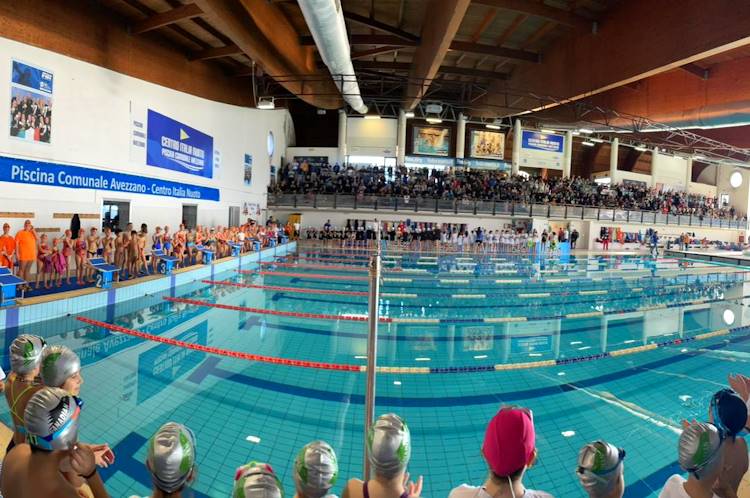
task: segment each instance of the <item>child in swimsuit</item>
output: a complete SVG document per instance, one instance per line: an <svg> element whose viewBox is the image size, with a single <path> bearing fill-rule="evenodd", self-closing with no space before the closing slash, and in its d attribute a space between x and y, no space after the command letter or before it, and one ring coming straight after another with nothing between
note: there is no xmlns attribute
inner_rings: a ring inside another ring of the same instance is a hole
<svg viewBox="0 0 750 498"><path fill-rule="evenodd" d="M44 274L44 288L46 289L50 288L49 283L49 277L52 270L51 259L50 257L52 252L49 246L47 234L41 234L37 260L36 289L39 289L40 280Z"/></svg>
<svg viewBox="0 0 750 498"><path fill-rule="evenodd" d="M62 276L66 273L67 267L66 260L61 251L61 242L58 238L53 239L51 259L52 267L56 276L56 287L62 287Z"/></svg>
<svg viewBox="0 0 750 498"><path fill-rule="evenodd" d="M70 271L72 268L71 257L73 254L73 248L72 233L69 229L65 231L65 236L62 242L62 255L65 261L65 265L66 269L65 273L66 277L66 284L70 286Z"/></svg>
<svg viewBox="0 0 750 498"><path fill-rule="evenodd" d="M24 420L24 413L27 403L36 392L43 387L37 380L41 364L42 353L45 343L41 337L23 334L13 340L9 349L10 357L11 371L6 382L5 395L11 413L13 425L15 429L10 448L15 445L24 443L26 439L26 430Z"/></svg>
<svg viewBox="0 0 750 498"><path fill-rule="evenodd" d="M86 250L87 248L85 238L85 230L80 228L78 236L75 242L75 255L76 269L77 285L83 285L87 270L85 269L86 257Z"/></svg>

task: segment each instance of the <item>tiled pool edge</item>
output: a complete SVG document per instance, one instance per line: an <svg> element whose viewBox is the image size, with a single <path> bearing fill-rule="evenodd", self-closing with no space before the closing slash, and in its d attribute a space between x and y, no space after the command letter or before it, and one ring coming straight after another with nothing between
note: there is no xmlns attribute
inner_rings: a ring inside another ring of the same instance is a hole
<svg viewBox="0 0 750 498"><path fill-rule="evenodd" d="M103 308L151 294L168 291L172 292L176 287L205 279L213 279L214 275L231 270L246 268L260 261L268 261L277 256L283 256L296 250L296 241L265 250L258 253L246 253L239 257L225 258L209 265L197 266L193 269L130 285L101 290L97 292L78 296L58 299L40 303L10 307L0 309L0 328L16 327L84 312L99 308Z"/></svg>

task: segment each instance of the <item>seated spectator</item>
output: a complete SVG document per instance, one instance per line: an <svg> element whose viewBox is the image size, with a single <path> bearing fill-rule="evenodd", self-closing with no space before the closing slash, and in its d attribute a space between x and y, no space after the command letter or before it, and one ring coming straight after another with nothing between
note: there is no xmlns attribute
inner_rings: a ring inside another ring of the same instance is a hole
<svg viewBox="0 0 750 498"><path fill-rule="evenodd" d="M95 498L108 498L109 496L97 471L94 453L89 446L78 443L79 420L82 403L78 398L67 393L61 389L45 387L39 391L29 400L24 415L28 432L28 443L18 445L4 458L2 473L0 477L0 491L5 498L37 498L44 497L67 498L79 498L78 491L62 473L76 475L85 480Z"/></svg>
<svg viewBox="0 0 750 498"><path fill-rule="evenodd" d="M721 472L723 459L722 450L722 445L724 438L722 431L712 424L694 422L686 427L679 438L678 449L678 459L680 467L690 475L687 480L680 475L676 474L670 477L659 495L659 498L727 498L737 496L732 493L720 495L715 494L712 489Z"/></svg>
<svg viewBox="0 0 750 498"><path fill-rule="evenodd" d="M336 482L338 474L338 465L335 452L328 444L322 441L314 441L304 446L295 459L293 473L296 489L295 498L321 498L326 495Z"/></svg>
<svg viewBox="0 0 750 498"><path fill-rule="evenodd" d="M183 498L183 488L193 483L197 474L195 447L195 437L191 430L181 424L169 422L160 427L149 441L146 465L151 475L154 488L150 498Z"/></svg>
<svg viewBox="0 0 750 498"><path fill-rule="evenodd" d="M532 412L527 408L502 407L488 424L482 448L482 453L489 467L489 476L481 488L464 484L451 491L449 498L551 498L550 494L525 488L523 478L527 469L533 466L537 456L535 444L535 431Z"/></svg>
<svg viewBox="0 0 750 498"><path fill-rule="evenodd" d="M232 498L283 498L283 487L270 465L263 463L255 462L251 462L239 468L238 468L235 474L234 485L232 494Z"/></svg>
<svg viewBox="0 0 750 498"><path fill-rule="evenodd" d="M625 457L625 451L616 447L609 443L599 440L584 446L580 451L578 459L578 466L576 473L582 486L591 498L620 498L624 495L623 461Z"/></svg>
<svg viewBox="0 0 750 498"><path fill-rule="evenodd" d="M408 481L409 475L406 470L411 454L410 432L404 421L395 414L386 414L379 417L368 432L367 443L367 453L369 461L372 466L375 478L364 482L358 479L350 479L342 493L342 498L396 498L415 497L421 495L423 481L421 476L416 484Z"/></svg>
<svg viewBox="0 0 750 498"><path fill-rule="evenodd" d="M39 374L41 364L42 354L46 344L42 338L37 336L24 334L17 337L13 340L9 349L11 373L7 381L7 387L5 395L10 411L14 428L14 434L8 447L8 452L14 445L25 442L26 429L23 416L28 401L42 386L35 381Z"/></svg>

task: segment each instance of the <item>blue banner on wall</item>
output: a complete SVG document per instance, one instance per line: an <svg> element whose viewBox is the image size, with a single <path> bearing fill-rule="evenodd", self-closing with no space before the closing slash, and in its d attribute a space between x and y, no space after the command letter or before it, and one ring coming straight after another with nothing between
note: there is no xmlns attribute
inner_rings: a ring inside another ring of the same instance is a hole
<svg viewBox="0 0 750 498"><path fill-rule="evenodd" d="M53 75L52 73L36 67L31 66L16 60L12 60L12 71L11 82L15 84L23 86L27 88L49 94L53 94Z"/></svg>
<svg viewBox="0 0 750 498"><path fill-rule="evenodd" d="M149 109L147 121L147 164L152 166L209 178L213 177L213 162L214 154L212 137L184 124Z"/></svg>
<svg viewBox="0 0 750 498"><path fill-rule="evenodd" d="M0 156L0 181L5 182L82 189L90 189L119 192L133 193L199 200L220 201L220 189L191 185L182 183L96 169Z"/></svg>
<svg viewBox="0 0 750 498"><path fill-rule="evenodd" d="M524 130L522 136L522 148L536 150L561 153L563 152L564 137L560 135L539 133L526 130Z"/></svg>

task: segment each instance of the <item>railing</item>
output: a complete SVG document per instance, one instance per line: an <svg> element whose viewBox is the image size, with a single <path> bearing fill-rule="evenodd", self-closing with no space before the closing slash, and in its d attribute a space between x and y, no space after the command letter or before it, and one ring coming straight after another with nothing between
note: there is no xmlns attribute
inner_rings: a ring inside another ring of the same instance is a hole
<svg viewBox="0 0 750 498"><path fill-rule="evenodd" d="M515 203L508 201L457 200L366 195L362 196L331 194L269 194L268 201L269 207L280 207L326 209L364 210L424 213L441 213L500 216L595 220L623 223L654 224L732 229L747 229L747 221L684 215L663 214L659 212L573 205L558 205Z"/></svg>

